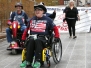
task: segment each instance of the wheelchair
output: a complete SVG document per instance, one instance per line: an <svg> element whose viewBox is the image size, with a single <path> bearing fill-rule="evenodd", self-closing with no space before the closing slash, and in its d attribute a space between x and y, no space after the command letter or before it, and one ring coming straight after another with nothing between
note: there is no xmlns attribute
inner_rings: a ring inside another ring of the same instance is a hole
<svg viewBox="0 0 91 68"><path fill-rule="evenodd" d="M48 47L45 48L42 50L42 58L41 59L42 59L42 62L44 64L45 61L46 61L47 65L48 68L50 68L51 65L50 58L53 57L53 59L55 63L58 64L61 61L61 58L62 58L62 43L61 43L61 40L59 40L59 42L56 42L54 41L54 36L52 35L52 36L51 35L49 41L50 41L50 43ZM22 50L22 63L24 60L26 60L26 48L25 48ZM35 61L35 58L33 58L33 62L32 62L32 65L34 62ZM28 41L28 39L26 41ZM25 42L26 43L26 42ZM34 56L35 57L35 56Z"/></svg>

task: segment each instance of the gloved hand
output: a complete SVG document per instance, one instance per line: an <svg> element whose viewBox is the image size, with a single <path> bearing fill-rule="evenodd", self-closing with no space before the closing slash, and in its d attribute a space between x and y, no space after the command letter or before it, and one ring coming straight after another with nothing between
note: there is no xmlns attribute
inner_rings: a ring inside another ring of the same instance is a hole
<svg viewBox="0 0 91 68"><path fill-rule="evenodd" d="M56 38L56 36L54 40L55 42L59 42L60 38Z"/></svg>
<svg viewBox="0 0 91 68"><path fill-rule="evenodd" d="M64 18L63 21L64 22L67 20Z"/></svg>
<svg viewBox="0 0 91 68"><path fill-rule="evenodd" d="M22 40L20 43L24 48L25 41L26 40Z"/></svg>
<svg viewBox="0 0 91 68"><path fill-rule="evenodd" d="M56 13L56 10L54 10L54 13Z"/></svg>
<svg viewBox="0 0 91 68"><path fill-rule="evenodd" d="M7 23L8 27L9 26L12 24L10 20L8 20Z"/></svg>

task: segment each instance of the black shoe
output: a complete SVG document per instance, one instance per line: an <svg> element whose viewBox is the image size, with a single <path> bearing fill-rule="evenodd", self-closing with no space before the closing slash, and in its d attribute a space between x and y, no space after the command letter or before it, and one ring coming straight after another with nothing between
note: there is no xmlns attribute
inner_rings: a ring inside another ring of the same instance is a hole
<svg viewBox="0 0 91 68"><path fill-rule="evenodd" d="M77 36L73 36L73 39L77 38Z"/></svg>

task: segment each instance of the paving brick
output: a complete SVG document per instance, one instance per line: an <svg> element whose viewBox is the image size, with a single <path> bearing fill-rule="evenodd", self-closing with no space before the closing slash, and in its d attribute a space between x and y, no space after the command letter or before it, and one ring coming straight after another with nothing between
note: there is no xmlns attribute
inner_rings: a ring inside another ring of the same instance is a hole
<svg viewBox="0 0 91 68"><path fill-rule="evenodd" d="M77 33L77 38L75 40L71 38L69 40L69 36L68 33L64 33L66 34L61 34L62 45L63 47L63 52L61 62L59 64L55 64L53 60L52 61L52 57L50 61L51 61L51 67L49 68L91 68L91 34L89 33L82 33L84 34L80 33ZM11 55L10 51L7 51L6 48L9 44L5 39L4 41L0 42L0 67L5 68L20 68L19 66L21 62L21 54L15 55ZM46 66L42 68L47 68Z"/></svg>

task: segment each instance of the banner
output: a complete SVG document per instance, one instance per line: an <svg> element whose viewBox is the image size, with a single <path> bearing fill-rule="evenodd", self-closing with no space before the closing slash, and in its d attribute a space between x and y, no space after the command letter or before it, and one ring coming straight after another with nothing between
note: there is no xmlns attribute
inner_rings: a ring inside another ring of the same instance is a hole
<svg viewBox="0 0 91 68"><path fill-rule="evenodd" d="M76 32L89 32L91 24L91 7L77 7L80 17L80 21L76 21ZM63 11L65 8L66 7L56 6L46 6L48 14L49 13L53 13L54 10L56 10L56 17L54 21L54 22L57 26L59 29L59 31L63 33L68 32L68 27L66 22L63 22L64 17L63 12Z"/></svg>

